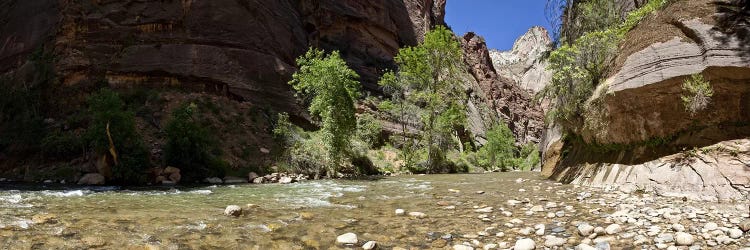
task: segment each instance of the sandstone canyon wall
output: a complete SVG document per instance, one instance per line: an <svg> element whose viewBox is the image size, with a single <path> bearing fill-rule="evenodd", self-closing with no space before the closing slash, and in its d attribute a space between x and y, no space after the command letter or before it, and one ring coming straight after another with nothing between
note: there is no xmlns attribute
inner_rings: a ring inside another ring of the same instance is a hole
<svg viewBox="0 0 750 250"><path fill-rule="evenodd" d="M54 68L62 86L80 86L103 80L114 86L177 86L181 88L215 92L235 99L268 105L280 111L297 111L289 88L286 83L294 69L294 60L310 46L340 50L343 57L361 76L366 88L375 92L375 84L382 70L392 66L392 58L402 46L415 45L431 26L443 23L445 1L418 0L342 1L240 0L182 1L106 1L10 0L0 4L0 73L11 73L26 63L31 52L44 48L55 56Z"/></svg>
<svg viewBox="0 0 750 250"><path fill-rule="evenodd" d="M243 116L268 121L278 112L289 112L296 123L306 124L309 118L287 83L295 69L295 59L310 47L340 51L343 58L361 77L364 90L379 95L377 80L385 70L394 68L393 58L401 47L417 45L431 27L444 24L446 0L379 0L375 1L303 0L198 0L134 1L9 0L0 2L0 74L7 84L26 85L35 83L39 55L44 55L55 78L50 84L44 86L45 117L50 126L73 130L80 129L66 121L84 110L87 95L104 85L123 90L142 89L160 91L163 102L147 103L153 109L138 119L138 129L145 135L153 159L158 159L164 142L160 131L170 110L186 100L216 103L223 110L210 119L220 132L231 166L271 164L267 147L272 143L268 130L271 123L255 124L240 123L241 133L227 130L232 120L241 121ZM472 33L462 38L466 67L462 77L467 92L471 97L469 103L470 131L481 144L485 131L495 122L507 122L519 143L538 142L542 131L541 111L530 103L531 97L512 80L496 73L484 40ZM11 163L11 157L0 153L0 160L11 165L28 163ZM241 160L239 155L258 151L249 155L252 160Z"/></svg>
<svg viewBox="0 0 750 250"><path fill-rule="evenodd" d="M595 128L583 128L579 138L562 139L559 133L548 132L547 137L551 139L546 143L544 174L563 181L595 186L621 186L630 191L637 189L653 190L662 194L709 200L747 199L750 192L750 150L747 146L750 133L750 50L748 46L748 27L731 25L727 28L724 17L732 13L722 13L716 2L704 0L675 3L646 19L628 34L615 63L616 68L590 101L600 103L597 110L587 110L585 115L597 118L599 126ZM680 97L685 94L681 83L691 74L701 74L711 83L714 93L707 108L695 114L688 113Z"/></svg>

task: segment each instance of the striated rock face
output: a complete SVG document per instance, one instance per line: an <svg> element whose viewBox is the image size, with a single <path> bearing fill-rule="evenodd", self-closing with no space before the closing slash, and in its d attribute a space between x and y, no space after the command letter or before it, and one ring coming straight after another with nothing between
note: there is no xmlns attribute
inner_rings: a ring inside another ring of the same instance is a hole
<svg viewBox="0 0 750 250"><path fill-rule="evenodd" d="M660 195L674 197L685 197L695 200L713 201L726 200L744 200L750 198L750 173L748 163L750 163L750 139L721 142L694 153L680 153L636 165L603 163L595 164L585 164L574 168L570 168L554 176L568 182L575 184L598 187L610 187L635 190L652 191Z"/></svg>
<svg viewBox="0 0 750 250"><path fill-rule="evenodd" d="M547 70L548 63L544 60L549 53L553 50L553 42L545 28L538 26L534 26L522 36L517 39L511 51L503 51L491 50L490 55L494 67L498 75L515 81L518 86L534 94L538 92L546 86L551 80L552 72Z"/></svg>
<svg viewBox="0 0 750 250"><path fill-rule="evenodd" d="M595 108L586 111L584 116L593 118L595 126L581 129L580 141L574 138L564 141L558 133L550 133L545 144L543 174L559 180L594 186L629 184L652 189L661 194L707 200L748 199L750 184L750 165L747 139L750 135L750 56L748 27L728 25L736 30L729 30L719 17L724 15L710 0L697 0L671 5L664 10L646 19L627 35L615 64L616 69L590 100ZM694 114L687 112L681 98L686 92L682 90L682 82L692 74L702 74L713 88L713 96L707 108Z"/></svg>
<svg viewBox="0 0 750 250"><path fill-rule="evenodd" d="M629 144L648 140L655 137L663 138L690 131L691 135L678 137L679 144L692 145L704 145L727 139L739 138L750 134L742 124L750 124L750 57L744 52L743 41L714 30L715 26L696 19L677 21L676 25L682 28L689 39L676 37L666 42L654 44L628 57L621 69L606 81L607 95L601 97L605 102L605 108L610 115L603 120L608 126L602 131L588 131L583 136L601 143L616 143ZM686 111L680 97L683 93L681 85L686 76L701 72L714 88L714 95L708 108L693 115Z"/></svg>
<svg viewBox="0 0 750 250"><path fill-rule="evenodd" d="M260 0L164 1L105 1L11 0L0 3L0 73L11 71L23 65L31 52L45 46L54 52L56 74L64 86L81 86L105 80L114 86L128 87L141 85L152 86L169 86L217 93L237 99L265 105L283 111L295 111L294 98L286 83L294 70L294 59L310 46L341 50L341 54L362 77L366 86L372 90L382 69L392 66L392 59L400 46L416 44L431 26L443 23L445 0L324 1Z"/></svg>
<svg viewBox="0 0 750 250"><path fill-rule="evenodd" d="M543 128L543 116L541 110L538 106L532 104L530 94L520 88L513 80L497 74L492 64L492 61L484 39L471 32L465 35L461 41L464 52L464 60L469 68L469 72L477 82L476 92L471 95L477 96L485 102L486 107L498 117L507 122L516 137L516 141L523 143L530 142L539 142Z"/></svg>

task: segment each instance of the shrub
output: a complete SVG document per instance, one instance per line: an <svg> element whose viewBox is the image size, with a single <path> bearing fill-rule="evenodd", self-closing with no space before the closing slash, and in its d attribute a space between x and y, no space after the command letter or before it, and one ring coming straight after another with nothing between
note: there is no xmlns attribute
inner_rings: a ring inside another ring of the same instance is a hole
<svg viewBox="0 0 750 250"><path fill-rule="evenodd" d="M530 142L521 147L521 148L517 164L520 170L525 170L523 171L531 170L535 167L540 163L540 155L538 145Z"/></svg>
<svg viewBox="0 0 750 250"><path fill-rule="evenodd" d="M698 112L707 108L713 95L713 89L709 81L706 81L702 75L699 73L692 75L683 82L682 87L683 92L681 99L686 110L688 112L693 116Z"/></svg>
<svg viewBox="0 0 750 250"><path fill-rule="evenodd" d="M67 132L56 132L49 135L42 139L41 146L42 152L44 157L54 159L69 159L81 154L83 152L84 144L82 138L69 131Z"/></svg>
<svg viewBox="0 0 750 250"><path fill-rule="evenodd" d="M382 126L379 120L376 119L373 115L369 114L364 114L359 116L357 122L357 135L358 139L366 143L369 148L376 147L382 143Z"/></svg>
<svg viewBox="0 0 750 250"><path fill-rule="evenodd" d="M221 151L216 140L207 128L198 123L194 116L198 108L196 104L192 103L185 103L174 109L172 113L171 119L167 124L165 128L167 139L164 152L165 161L166 165L178 167L182 170L183 175L189 179L212 175L223 176L226 172L229 166L219 158Z"/></svg>
<svg viewBox="0 0 750 250"><path fill-rule="evenodd" d="M134 113L125 109L125 104L120 98L119 94L107 88L104 88L91 96L88 101L91 118L91 123L86 133L86 139L98 154L111 154L112 151L116 152L115 155L118 160L113 167L113 181L128 184L133 183L143 183L146 169L150 166L148 159L148 152L142 141L141 135L137 133Z"/></svg>
<svg viewBox="0 0 750 250"><path fill-rule="evenodd" d="M286 163L285 170L289 172L306 174L312 176L316 179L326 175L328 170L329 161L327 149L322 142L322 134L314 132L305 135L308 137L296 140L292 143L286 156Z"/></svg>
<svg viewBox="0 0 750 250"><path fill-rule="evenodd" d="M494 126L493 128L486 132L487 142L478 151L479 160L478 165L486 170L499 170L506 171L511 169L515 164L515 140L511 130L503 123Z"/></svg>
<svg viewBox="0 0 750 250"><path fill-rule="evenodd" d="M46 129L43 119L41 108L41 97L39 87L19 86L14 86L10 79L0 78L0 152L3 148L11 146L18 152L35 151L39 149L40 141L45 137Z"/></svg>

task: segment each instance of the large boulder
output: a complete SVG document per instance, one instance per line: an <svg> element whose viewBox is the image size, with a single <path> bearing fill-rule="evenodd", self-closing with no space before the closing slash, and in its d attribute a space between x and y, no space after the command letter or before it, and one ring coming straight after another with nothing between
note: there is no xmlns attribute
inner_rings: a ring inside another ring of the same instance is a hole
<svg viewBox="0 0 750 250"><path fill-rule="evenodd" d="M80 185L104 185L105 183L105 178L103 175L96 173L89 173L84 175L78 180L77 184Z"/></svg>

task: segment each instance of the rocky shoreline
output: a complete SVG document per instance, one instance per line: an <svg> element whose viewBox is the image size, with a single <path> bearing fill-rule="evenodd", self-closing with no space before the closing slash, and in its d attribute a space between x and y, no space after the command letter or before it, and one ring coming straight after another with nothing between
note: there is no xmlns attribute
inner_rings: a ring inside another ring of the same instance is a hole
<svg viewBox="0 0 750 250"><path fill-rule="evenodd" d="M615 249L666 249L670 250L727 249L750 249L750 206L743 203L707 203L626 190L607 188L597 188L575 185L569 190L547 187L545 191L556 194L548 198L534 197L502 201L488 200L482 206L450 201L449 196L483 196L486 190L466 191L454 189L440 190L449 194L435 204L442 210L455 211L455 216L468 218L486 226L482 231L444 232L436 231L430 232L423 238L432 249L472 250L477 249L512 249L517 250L550 249L602 250ZM379 246L376 240L364 239L355 232L347 232L337 236L335 240L337 246L347 248L375 249ZM418 224L431 219L437 211L422 210L414 211L398 208L387 216L408 218ZM239 217L246 214L252 214L258 205L249 204L244 208L237 205L228 205L223 214L230 217ZM515 180L516 184L528 183L530 190L518 189L519 194L533 191L543 191L530 180L520 178ZM554 187L566 186L559 183L553 183ZM410 248L395 247L391 249L405 250Z"/></svg>

